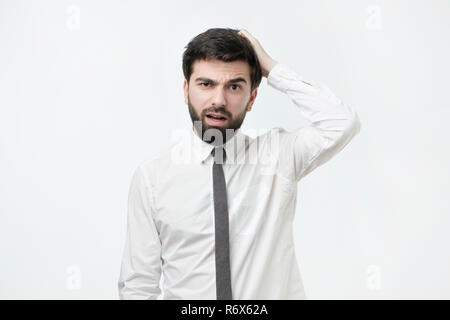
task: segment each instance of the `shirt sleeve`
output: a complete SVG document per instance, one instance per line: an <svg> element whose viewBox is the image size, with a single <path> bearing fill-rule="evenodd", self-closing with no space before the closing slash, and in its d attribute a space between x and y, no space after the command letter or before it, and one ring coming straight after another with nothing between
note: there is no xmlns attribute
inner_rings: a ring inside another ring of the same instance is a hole
<svg viewBox="0 0 450 320"><path fill-rule="evenodd" d="M304 116L312 124L289 132L281 128L279 135L281 149L279 154L280 158L280 169L283 175L297 182L320 165L326 162L346 146L349 142L360 130L361 125L357 113L350 107L333 94L324 84L310 80L306 80L285 65L277 63L270 72L267 79L267 83L274 88L288 95Z"/></svg>
<svg viewBox="0 0 450 320"><path fill-rule="evenodd" d="M152 190L148 183L143 169L139 166L134 173L129 190L128 199L127 226L126 241L122 259L120 277L118 282L119 296L120 300L131 299L135 300L142 299L157 299L161 292L159 285L161 274L161 242L154 222L153 215L154 208L152 202L153 199Z"/></svg>

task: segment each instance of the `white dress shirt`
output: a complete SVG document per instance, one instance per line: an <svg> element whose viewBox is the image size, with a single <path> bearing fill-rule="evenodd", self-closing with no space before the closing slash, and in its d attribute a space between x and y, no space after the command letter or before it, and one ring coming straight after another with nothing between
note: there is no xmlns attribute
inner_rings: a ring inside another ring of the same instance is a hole
<svg viewBox="0 0 450 320"><path fill-rule="evenodd" d="M229 218L230 262L233 299L307 299L296 259L293 232L293 220L296 209L297 183L303 177L338 153L360 131L360 122L357 113L339 99L323 84L303 78L285 65L278 63L269 73L267 82L270 86L287 94L311 124L293 131L276 128L254 138L245 135L241 129L225 144L226 157L223 168L227 189ZM143 161L134 172L128 198L127 233L118 285L120 299L216 299L214 203L213 204L212 170L213 159L211 152L214 146L203 141L190 128L189 133L157 157Z"/></svg>

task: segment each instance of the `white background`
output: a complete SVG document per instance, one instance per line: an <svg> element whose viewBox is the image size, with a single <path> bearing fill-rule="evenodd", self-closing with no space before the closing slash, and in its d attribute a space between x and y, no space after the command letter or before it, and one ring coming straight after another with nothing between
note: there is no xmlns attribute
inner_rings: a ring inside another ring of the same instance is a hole
<svg viewBox="0 0 450 320"><path fill-rule="evenodd" d="M0 299L118 299L117 284L125 238L127 194L132 173L141 161L155 155L168 146L172 131L192 124L183 98L181 58L186 44L196 35L212 27L244 28L254 35L273 58L291 67L305 78L322 82L357 111L362 124L361 131L342 152L300 181L295 226L297 256L308 299L413 299L450 298L449 135L447 127L450 114L449 81L450 67L450 2L446 1L197 1L10 1L0 0ZM291 130L308 125L299 110L284 94L268 86L264 77L252 112L247 115L242 129L266 129L279 126Z"/></svg>

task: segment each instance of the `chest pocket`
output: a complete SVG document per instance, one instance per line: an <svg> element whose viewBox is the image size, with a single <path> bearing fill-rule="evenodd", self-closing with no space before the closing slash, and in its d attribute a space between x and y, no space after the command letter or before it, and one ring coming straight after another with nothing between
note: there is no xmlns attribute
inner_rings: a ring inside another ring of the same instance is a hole
<svg viewBox="0 0 450 320"><path fill-rule="evenodd" d="M229 204L230 224L230 236L245 236L254 235L268 224L272 223L276 223L277 219L283 219L284 210L285 204L291 196L293 189L290 182L276 174L271 175L263 175L258 178L258 181L254 181L246 186L240 186L235 193L230 194Z"/></svg>

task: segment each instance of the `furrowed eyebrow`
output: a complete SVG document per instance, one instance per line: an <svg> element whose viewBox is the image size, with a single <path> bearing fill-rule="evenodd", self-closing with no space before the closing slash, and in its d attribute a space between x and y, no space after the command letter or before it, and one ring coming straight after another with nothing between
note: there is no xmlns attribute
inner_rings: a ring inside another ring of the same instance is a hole
<svg viewBox="0 0 450 320"><path fill-rule="evenodd" d="M195 79L195 82L200 82L198 81L205 82L213 84L217 84L217 81L204 77L199 77ZM236 78L235 78L228 81L227 83L235 83L242 82L246 84L247 84L247 82L244 78L240 77Z"/></svg>

